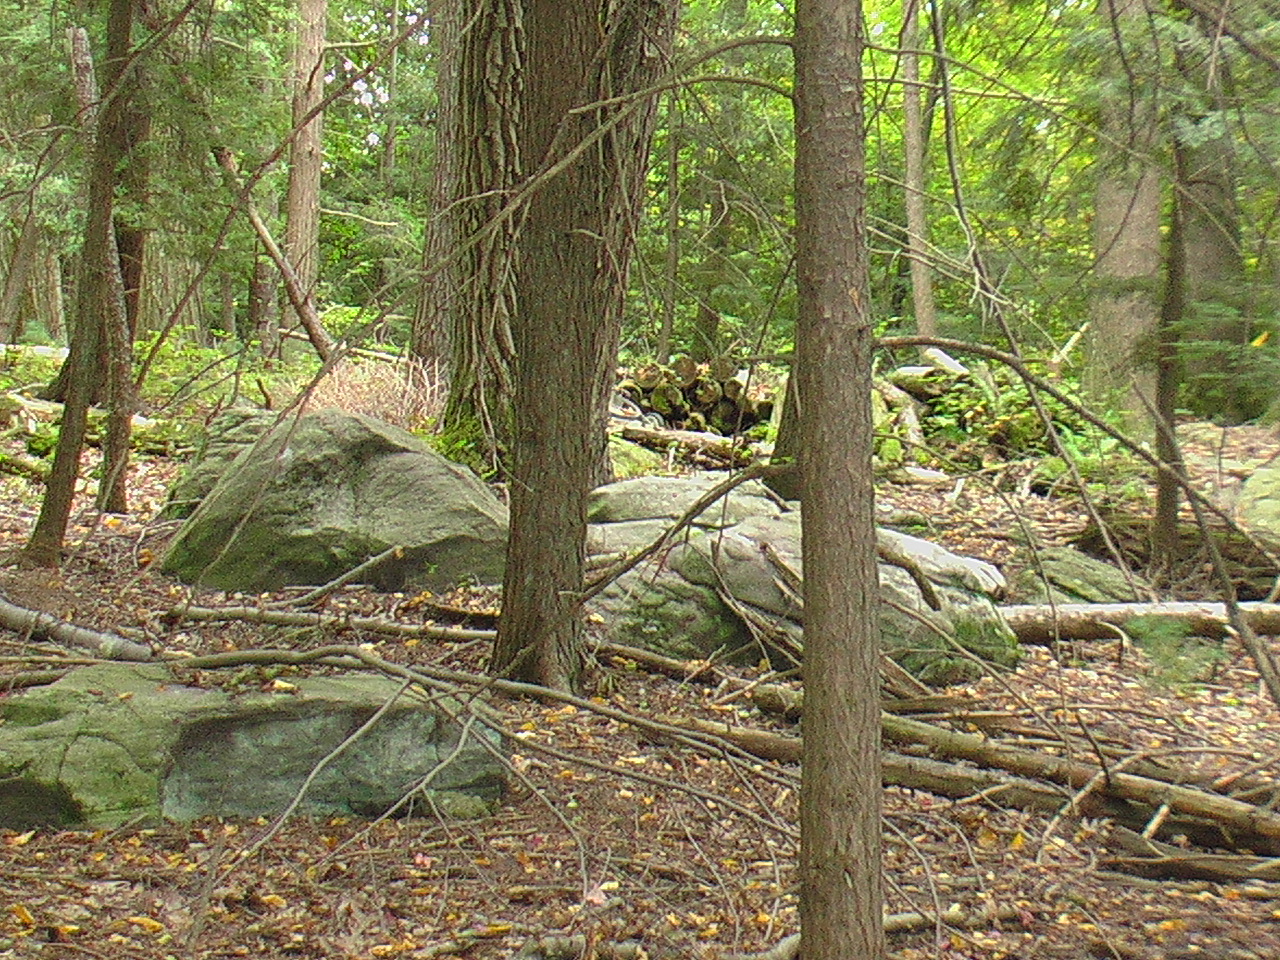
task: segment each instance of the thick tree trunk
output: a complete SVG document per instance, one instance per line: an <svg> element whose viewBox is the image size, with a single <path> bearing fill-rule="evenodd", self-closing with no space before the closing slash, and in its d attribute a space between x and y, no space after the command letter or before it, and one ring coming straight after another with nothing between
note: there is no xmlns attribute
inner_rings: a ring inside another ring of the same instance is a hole
<svg viewBox="0 0 1280 960"><path fill-rule="evenodd" d="M521 176L523 146L517 134L524 105L522 93L524 45L521 0L483 0L477 5L446 0L443 23L439 127L437 131L436 209L427 236L425 289L418 320L418 355L429 360L431 351L448 350L449 388L443 427L462 441L480 443L485 460L499 472L505 469L502 458L511 443L514 347L511 326L515 305L515 219L510 208L513 192Z"/></svg>
<svg viewBox="0 0 1280 960"><path fill-rule="evenodd" d="M504 586L504 606L492 663L493 672L562 689L577 686L581 664L580 600L583 587L587 493L601 481L607 460L605 428L608 400L614 384L621 311L653 124L653 98L627 99L627 95L647 88L665 68L679 5L669 0L643 0L620 8L594 0L526 0L524 22L526 44L523 105L518 127L520 153L543 181L529 200L519 239L513 336L516 352L516 402L511 491L511 529ZM595 101L610 101L609 106L573 111Z"/></svg>
<svg viewBox="0 0 1280 960"><path fill-rule="evenodd" d="M1153 153L1156 146L1157 114L1154 97L1145 77L1150 54L1132 42L1129 32L1141 27L1147 15L1146 0L1104 0L1100 10L1104 28L1113 36L1115 56L1106 58L1119 90L1103 101L1100 139L1101 169L1095 200L1095 279L1082 387L1089 398L1101 408L1122 411L1131 429L1148 436L1152 433L1149 411L1155 392L1155 345L1159 316L1161 184Z"/></svg>
<svg viewBox="0 0 1280 960"><path fill-rule="evenodd" d="M800 464L804 488L805 722L801 797L800 912L805 960L880 960L886 952L882 919L878 595L872 466L871 355L873 340L869 296L861 58L863 47L861 3L844 0L799 0L796 7L797 140L796 171L797 277L800 309L797 326L797 394L802 403Z"/></svg>

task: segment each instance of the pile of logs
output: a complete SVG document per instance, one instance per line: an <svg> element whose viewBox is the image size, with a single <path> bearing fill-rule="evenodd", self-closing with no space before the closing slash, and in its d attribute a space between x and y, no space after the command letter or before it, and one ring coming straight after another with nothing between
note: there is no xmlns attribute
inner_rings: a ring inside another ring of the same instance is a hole
<svg viewBox="0 0 1280 960"><path fill-rule="evenodd" d="M747 394L748 375L738 369L737 362L725 356L700 364L687 356L679 356L666 365L648 364L639 368L619 384L618 391L644 411L659 414L668 427L695 432L711 432L724 436L736 435L772 417L773 400L753 400Z"/></svg>

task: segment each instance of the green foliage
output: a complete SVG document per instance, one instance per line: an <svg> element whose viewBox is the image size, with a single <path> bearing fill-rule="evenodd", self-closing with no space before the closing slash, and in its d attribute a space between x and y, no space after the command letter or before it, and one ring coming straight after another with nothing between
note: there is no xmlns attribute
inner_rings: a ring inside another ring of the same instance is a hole
<svg viewBox="0 0 1280 960"><path fill-rule="evenodd" d="M487 446L483 427L477 419L455 424L441 431L427 434L424 438L433 449L446 458L469 468L481 478L488 479L492 477L493 471L486 454Z"/></svg>
<svg viewBox="0 0 1280 960"><path fill-rule="evenodd" d="M1127 623L1126 630L1150 660L1150 676L1153 681L1163 686L1180 689L1206 682L1218 665L1226 659L1226 653L1221 642L1191 635L1187 624L1165 618L1153 617L1137 617Z"/></svg>
<svg viewBox="0 0 1280 960"><path fill-rule="evenodd" d="M179 421L201 421L210 411L228 406L243 398L254 404L270 402L275 406L292 398L294 383L308 379L318 370L319 364L313 353L297 352L286 362L263 361L258 344L227 342L211 346L200 345L195 331L178 329L157 344L158 335L150 334L138 343L136 354L140 363L150 360L140 399L144 413L160 413Z"/></svg>
<svg viewBox="0 0 1280 960"><path fill-rule="evenodd" d="M60 357L28 350L0 351L0 391L10 391L22 393L31 392L54 380L63 362Z"/></svg>
<svg viewBox="0 0 1280 960"><path fill-rule="evenodd" d="M1004 461L1054 452L1044 424L1032 401L1030 389L1020 377L1005 368L979 363L971 366L971 376L955 383L929 405L929 414L922 422L927 437L945 444L954 459L980 466L992 454ZM1072 411L1049 396L1040 396L1059 437L1088 435L1085 422Z"/></svg>
<svg viewBox="0 0 1280 960"><path fill-rule="evenodd" d="M25 445L27 451L30 455L40 458L51 458L56 450L59 429L56 424L43 421L38 421L33 425L33 429L27 434Z"/></svg>
<svg viewBox="0 0 1280 960"><path fill-rule="evenodd" d="M1207 419L1252 420L1262 415L1277 395L1276 384L1280 382L1280 354L1269 324L1248 343L1203 338L1205 328L1233 329L1240 330L1249 326L1237 309L1225 304L1195 304L1192 316L1181 325L1182 334L1179 338L1179 359L1184 367L1195 372L1182 378L1181 405L1198 417Z"/></svg>

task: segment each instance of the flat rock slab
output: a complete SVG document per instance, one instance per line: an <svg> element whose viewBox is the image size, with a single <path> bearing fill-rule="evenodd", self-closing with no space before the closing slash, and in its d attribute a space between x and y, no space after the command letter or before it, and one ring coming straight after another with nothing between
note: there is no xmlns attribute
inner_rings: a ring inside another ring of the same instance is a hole
<svg viewBox="0 0 1280 960"><path fill-rule="evenodd" d="M408 797L397 813L483 814L502 794L505 777L502 737L481 723L471 724L464 739L461 704L418 693L387 677L359 674L294 679L272 692L233 693L189 686L165 664L109 664L81 668L51 685L0 699L0 828L23 829L39 826L113 826L136 820L188 820L204 816L270 817L283 812L306 782L299 814L378 816Z"/></svg>

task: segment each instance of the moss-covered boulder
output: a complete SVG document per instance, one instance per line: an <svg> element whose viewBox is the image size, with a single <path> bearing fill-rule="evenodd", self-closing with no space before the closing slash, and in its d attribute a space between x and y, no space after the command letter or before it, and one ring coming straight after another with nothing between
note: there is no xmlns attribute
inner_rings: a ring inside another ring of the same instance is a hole
<svg viewBox="0 0 1280 960"><path fill-rule="evenodd" d="M754 661L771 652L776 661L803 648L803 612L793 580L802 577L800 512L782 507L750 486L707 511L654 561L623 576L592 602L602 628L614 641L639 646L679 658L696 658L736 652L740 661ZM940 685L971 679L982 669L974 658L1005 668L1017 663L1018 643L993 602L1005 589L1002 574L988 563L956 555L931 542L883 528L876 532L887 555L905 558L931 585L941 609L929 606L912 575L899 565L879 564L881 644L887 653L925 683ZM596 490L591 497L592 549L599 553L629 552L652 541L717 478L705 477L642 486L639 482L613 484ZM785 641L769 649L771 636Z"/></svg>
<svg viewBox="0 0 1280 960"><path fill-rule="evenodd" d="M384 589L446 589L468 580L501 581L507 532L507 510L494 493L469 471L445 459L408 432L366 416L329 409L280 422L236 458L182 526L163 558L163 570L185 581L228 591L263 592L287 586L324 584L397 545L401 550L369 571L364 580Z"/></svg>
<svg viewBox="0 0 1280 960"><path fill-rule="evenodd" d="M166 665L104 664L78 669L54 684L0 699L0 828L27 829L37 826L112 826L136 820L187 820L203 816L272 816L283 812L306 783L299 813L379 815L407 797L402 813L445 811L474 816L500 797L504 782L500 736L478 723L465 732L439 702L428 703L396 681L374 675L298 678L266 691L233 692L189 686ZM381 709L378 719L352 738Z"/></svg>

